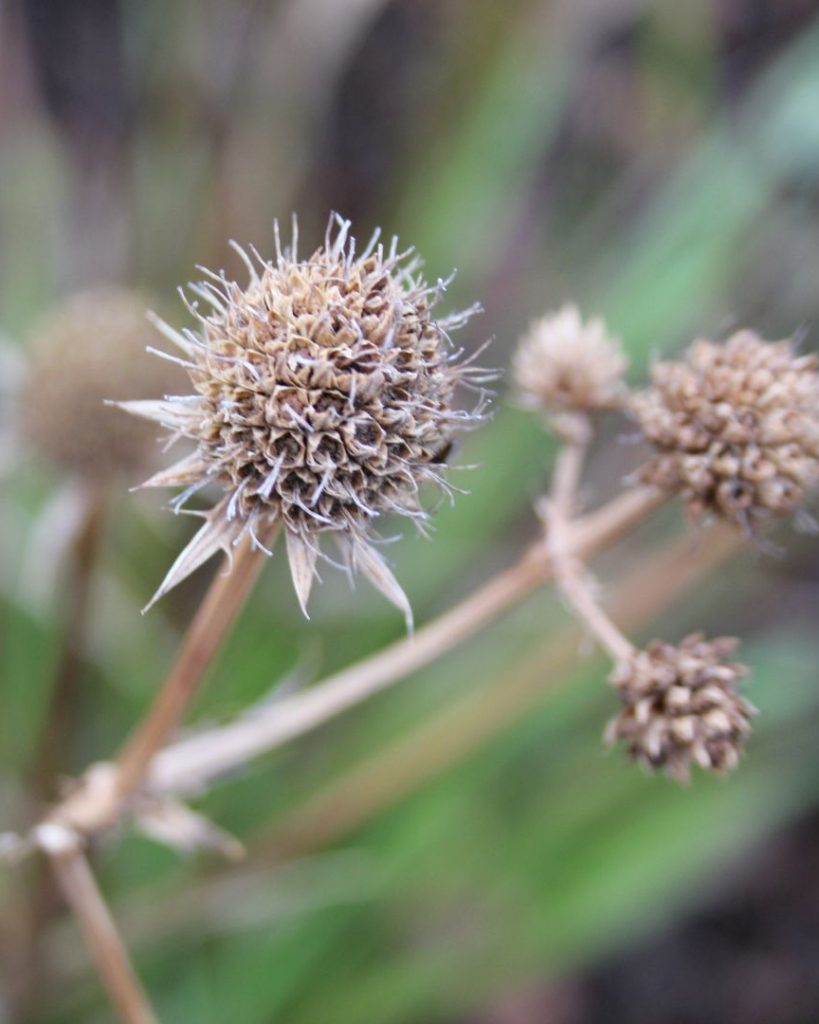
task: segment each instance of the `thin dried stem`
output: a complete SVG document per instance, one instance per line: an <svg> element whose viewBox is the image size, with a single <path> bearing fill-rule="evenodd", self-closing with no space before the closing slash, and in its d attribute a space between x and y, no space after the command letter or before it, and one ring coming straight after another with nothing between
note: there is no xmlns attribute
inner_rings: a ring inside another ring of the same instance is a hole
<svg viewBox="0 0 819 1024"><path fill-rule="evenodd" d="M560 631L510 670L484 686L462 694L385 749L374 754L331 781L271 828L268 837L256 837L252 863L304 855L339 839L471 755L546 701L577 660L577 634ZM688 536L672 540L628 570L613 594L612 606L629 629L640 629L737 553L742 544L741 534L717 524L695 543Z"/></svg>
<svg viewBox="0 0 819 1024"><path fill-rule="evenodd" d="M194 793L213 779L245 765L256 756L276 748L326 722L436 660L531 593L551 576L551 558L545 542L537 541L523 555L515 565L497 575L471 595L413 635L326 679L309 691L270 704L226 726L217 727L178 742L157 754L150 768L149 785L154 792ZM588 558L634 528L667 499L667 494L652 488L638 488L625 493L574 524L566 542L569 553Z"/></svg>
<svg viewBox="0 0 819 1024"><path fill-rule="evenodd" d="M58 885L66 901L77 919L90 954L123 1024L156 1024L157 1019L130 961L127 951L77 838L68 830L56 825L43 825L40 829L40 844L47 853Z"/></svg>
<svg viewBox="0 0 819 1024"><path fill-rule="evenodd" d="M633 653L635 648L604 611L598 602L595 592L596 586L582 562L569 551L569 525L554 505L547 503L545 509L548 520L548 540L555 582L561 593L580 620L615 662L628 659Z"/></svg>
<svg viewBox="0 0 819 1024"><path fill-rule="evenodd" d="M594 582L577 555L571 551L571 519L575 504L577 490L590 436L589 424L586 417L576 415L563 431L564 443L559 453L550 496L543 504L541 511L546 521L547 541L555 583L575 613L615 662L627 659L634 651L633 646L606 614L596 598Z"/></svg>
<svg viewBox="0 0 819 1024"><path fill-rule="evenodd" d="M44 724L32 759L30 798L36 815L54 798L54 782L66 768L65 760L72 727L77 721L78 687L85 657L88 611L92 580L105 524L109 496L107 488L89 484L82 493L82 514L68 548L60 606L62 630ZM52 875L38 861L30 870L30 884L26 890L26 903L13 952L14 966L10 974L10 997L18 1014L25 1017L42 979L42 934L61 905Z"/></svg>
<svg viewBox="0 0 819 1024"><path fill-rule="evenodd" d="M117 761L118 771L117 788L120 801L124 800L140 787L153 757L179 725L186 710L198 693L206 672L231 629L261 569L266 554L247 534L239 544L228 572L218 574L213 580L186 634L174 665L155 701L122 750ZM263 544L272 540L272 533L261 539Z"/></svg>
<svg viewBox="0 0 819 1024"><path fill-rule="evenodd" d="M555 423L555 427L564 442L558 450L552 480L551 499L566 519L570 520L576 512L577 493L591 435L591 425L587 416L581 413L572 413L561 416Z"/></svg>

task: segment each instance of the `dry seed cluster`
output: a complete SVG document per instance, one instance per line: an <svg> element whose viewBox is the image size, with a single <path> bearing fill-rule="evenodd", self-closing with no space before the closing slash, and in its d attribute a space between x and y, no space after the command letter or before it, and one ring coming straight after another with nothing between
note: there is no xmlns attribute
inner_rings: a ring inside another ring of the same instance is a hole
<svg viewBox="0 0 819 1024"><path fill-rule="evenodd" d="M226 549L246 532L258 539L274 521L283 527L294 581L300 599L305 606L315 568L320 534L332 533L349 568L360 569L407 613L406 599L370 539L373 525L384 513L397 513L424 522L421 488L429 482L449 491L443 467L456 430L479 421L484 403L469 412L452 405L457 383L475 384L486 378L482 371L457 360L448 332L463 325L473 310L436 320L431 312L444 287L429 288L418 273L419 261L398 250L396 240L386 252L376 236L359 256L347 222L334 219L322 246L307 260L278 246L275 261L245 259L251 280L245 288L217 274L191 289L208 310L200 313L201 330L178 332L162 324L161 329L182 351L194 393L160 403L126 403L126 407L195 442L195 452L147 483L185 487L175 504L179 506L210 481L223 488L223 499L208 513L205 526L173 568L159 593L166 591L219 548Z"/></svg>
<svg viewBox="0 0 819 1024"><path fill-rule="evenodd" d="M819 481L819 377L815 356L796 356L791 341L767 342L748 330L736 333L722 344L701 340L691 345L683 362L663 362L654 367L652 387L634 398L633 406L643 432L658 452L642 470L643 481L682 493L694 515L712 512L750 531L767 517L791 514L803 500L806 490Z"/></svg>
<svg viewBox="0 0 819 1024"><path fill-rule="evenodd" d="M737 683L748 672L745 666L727 660L738 644L734 638L720 638L708 641L696 633L688 637L677 646L657 641L614 668L610 681L620 696L622 708L608 725L606 735L608 742L622 741L633 758L650 769L661 768L677 780L688 780L693 763L708 771L725 772L737 766L741 748L750 731L750 718L755 709L738 693Z"/></svg>
<svg viewBox="0 0 819 1024"><path fill-rule="evenodd" d="M619 341L611 335L600 318L583 321L577 307L568 304L556 313L545 316L535 321L520 341L513 363L514 380L522 405L554 413L612 408L618 406L624 395L623 377L627 364Z"/></svg>
<svg viewBox="0 0 819 1024"><path fill-rule="evenodd" d="M105 480L116 474L133 481L150 469L157 453L154 432L147 424L133 423L105 405L106 400L127 398L136 390L158 398L178 380L174 368L149 356L144 350L152 335L146 319L144 297L121 288L101 288L74 295L36 327L30 349L30 360L22 397L22 430L30 442L49 461L63 471L85 480Z"/></svg>

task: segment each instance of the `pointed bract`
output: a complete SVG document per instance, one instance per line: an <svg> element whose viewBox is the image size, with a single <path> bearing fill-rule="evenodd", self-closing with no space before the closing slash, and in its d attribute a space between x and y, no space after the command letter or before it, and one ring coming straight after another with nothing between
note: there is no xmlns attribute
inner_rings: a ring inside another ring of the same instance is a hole
<svg viewBox="0 0 819 1024"><path fill-rule="evenodd" d="M143 612L147 612L160 598L190 575L220 550L229 555L232 546L243 531L243 524L236 520L229 520L226 515L226 507L229 499L225 498L205 515L205 523L186 546L171 567L165 578Z"/></svg>
<svg viewBox="0 0 819 1024"><path fill-rule="evenodd" d="M291 575L295 591L304 615L309 618L307 608L310 594L315 575L315 568L318 552L317 548L310 545L298 535L292 531L285 531L287 553Z"/></svg>
<svg viewBox="0 0 819 1024"><path fill-rule="evenodd" d="M362 572L371 583L397 608L404 614L408 632L413 632L414 624L412 609L406 594L382 556L371 544L358 540L354 540L350 542L351 552L351 560L354 568Z"/></svg>
<svg viewBox="0 0 819 1024"><path fill-rule="evenodd" d="M184 487L202 480L207 474L208 466L202 460L197 453L193 453L166 469L161 470L139 485L138 489L158 487L180 486Z"/></svg>

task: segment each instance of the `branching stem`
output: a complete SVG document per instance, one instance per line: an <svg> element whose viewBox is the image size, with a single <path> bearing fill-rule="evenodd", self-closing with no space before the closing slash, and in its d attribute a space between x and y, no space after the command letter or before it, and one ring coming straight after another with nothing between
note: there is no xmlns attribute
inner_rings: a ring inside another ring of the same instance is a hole
<svg viewBox="0 0 819 1024"><path fill-rule="evenodd" d="M595 584L576 552L572 550L572 529L571 522L577 498L577 491L591 433L588 419L579 413L566 423L562 433L565 442L558 454L551 492L541 508L547 531L547 543L555 584L580 620L615 662L627 659L634 653L633 645L610 619L598 602L595 592Z"/></svg>
<svg viewBox="0 0 819 1024"><path fill-rule="evenodd" d="M552 573L551 555L546 544L541 540L532 545L514 565L498 574L464 600L417 631L415 635L401 640L317 684L311 690L268 704L228 725L216 727L178 742L159 752L152 764L148 782L153 792L182 794L196 792L214 779L242 767L255 757L272 750L326 722L431 663L474 634L547 581ZM652 488L638 488L622 494L600 509L576 521L566 541L566 550L571 556L590 557L638 525L667 499L666 494Z"/></svg>
<svg viewBox="0 0 819 1024"><path fill-rule="evenodd" d="M213 580L186 634L174 665L155 701L122 750L117 760L118 769L117 784L120 801L125 800L140 787L153 757L179 725L187 709L197 694L209 667L231 629L261 569L265 553L247 534L238 546L228 572L218 574ZM267 535L261 542L269 542L273 535Z"/></svg>

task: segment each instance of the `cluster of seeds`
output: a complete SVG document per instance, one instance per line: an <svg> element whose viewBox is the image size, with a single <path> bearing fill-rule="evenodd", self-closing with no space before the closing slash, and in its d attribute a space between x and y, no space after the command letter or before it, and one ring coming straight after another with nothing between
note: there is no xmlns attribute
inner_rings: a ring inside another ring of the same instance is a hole
<svg viewBox="0 0 819 1024"><path fill-rule="evenodd" d="M653 386L633 399L633 408L645 436L657 453L642 470L642 480L682 494L694 515L712 512L750 531L767 518L789 514L797 508L808 489L819 480L819 377L815 355L796 356L791 341L767 342L748 330L736 333L722 344L701 340L691 345L683 362L662 362L653 369Z"/></svg>
<svg viewBox="0 0 819 1024"><path fill-rule="evenodd" d="M737 684L748 672L745 666L727 660L738 643L732 637L707 641L695 633L676 646L657 641L614 668L610 681L620 696L622 707L606 728L607 742L623 741L633 759L651 769L663 769L673 778L683 781L689 779L692 763L717 774L729 771L737 765L741 748L750 731L750 719L755 709L738 693Z"/></svg>
<svg viewBox="0 0 819 1024"><path fill-rule="evenodd" d="M145 351L152 332L146 320L144 296L120 288L99 288L74 295L46 317L34 330L27 374L22 396L22 428L25 436L43 457L64 472L85 480L102 481L118 475L132 481L150 470L158 454L154 432L148 425L130 422L106 405L106 400L126 398L136 390L157 398L174 386L181 376L175 368L150 357Z"/></svg>
<svg viewBox="0 0 819 1024"><path fill-rule="evenodd" d="M294 581L302 605L306 605L322 533L332 533L349 568L360 569L407 612L406 599L370 540L373 523L385 513L398 513L424 523L421 489L428 482L450 491L442 472L456 429L477 423L483 410L483 392L475 410L460 410L452 404L456 384L478 385L487 375L459 359L450 342L449 332L465 323L472 310L436 320L431 313L445 286L428 287L418 274L419 260L398 251L396 239L386 252L376 236L359 256L346 221L332 220L324 245L305 260L278 245L275 261L245 259L251 280L244 288L218 274L191 288L209 311L193 310L202 322L200 332L176 331L160 323L162 332L181 349L195 393L160 403L125 403L126 409L150 417L195 442L195 451L169 471L157 475L148 484L184 486L176 508L212 480L223 488L224 498L207 515L206 525L172 570L159 592L166 591L219 548L227 548L246 532L259 539L274 522L284 528Z"/></svg>
<svg viewBox="0 0 819 1024"><path fill-rule="evenodd" d="M514 380L522 405L552 413L590 411L618 407L625 394L623 379L627 364L619 341L609 333L604 322L596 318L584 322L576 306L566 305L557 312L536 320L521 339L513 361Z"/></svg>

